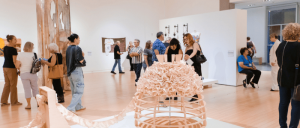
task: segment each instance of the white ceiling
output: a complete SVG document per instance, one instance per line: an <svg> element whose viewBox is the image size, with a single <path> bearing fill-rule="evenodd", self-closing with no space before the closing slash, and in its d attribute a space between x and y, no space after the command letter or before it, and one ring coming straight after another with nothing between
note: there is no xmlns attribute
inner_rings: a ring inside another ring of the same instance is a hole
<svg viewBox="0 0 300 128"><path fill-rule="evenodd" d="M249 8L261 6L269 6L282 4L286 4L291 3L300 2L300 0L274 0L266 1L266 2L263 0L230 0L230 3L235 3L237 9L238 8L240 9Z"/></svg>

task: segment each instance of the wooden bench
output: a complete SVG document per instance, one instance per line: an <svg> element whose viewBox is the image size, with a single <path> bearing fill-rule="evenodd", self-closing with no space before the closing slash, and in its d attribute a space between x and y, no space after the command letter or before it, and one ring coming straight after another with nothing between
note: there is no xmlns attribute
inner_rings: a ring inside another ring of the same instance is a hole
<svg viewBox="0 0 300 128"><path fill-rule="evenodd" d="M259 65L262 65L262 57L253 57L253 59L258 59Z"/></svg>
<svg viewBox="0 0 300 128"><path fill-rule="evenodd" d="M212 84L214 84L218 83L218 80L214 79L204 79L203 82L203 87L206 88L212 88Z"/></svg>

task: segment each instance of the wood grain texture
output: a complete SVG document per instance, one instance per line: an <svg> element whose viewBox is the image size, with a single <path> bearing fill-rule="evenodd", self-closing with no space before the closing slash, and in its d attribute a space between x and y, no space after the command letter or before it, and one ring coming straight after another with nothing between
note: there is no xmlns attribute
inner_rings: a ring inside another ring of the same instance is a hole
<svg viewBox="0 0 300 128"><path fill-rule="evenodd" d="M50 43L55 43L57 44L59 48L59 52L62 53L63 58L64 70L64 74L67 74L66 61L66 50L68 46L68 41L67 37L71 35L71 31L70 8L70 4L69 0L43 0L43 2L40 0L36 0L37 23L38 33L38 49L39 57L45 58L49 58L51 56L47 47ZM39 85L46 86L52 88L52 85L51 80L48 79L48 66L45 66L42 70L39 76ZM69 82L66 76L62 79L62 85L66 90L70 90L69 83Z"/></svg>
<svg viewBox="0 0 300 128"><path fill-rule="evenodd" d="M279 128L278 115L279 93L270 91L271 86L271 73L263 71L261 77L260 83L260 88L253 89L250 86L246 89L241 86L236 87L221 85L213 85L213 88L204 89L204 99L206 103L206 111L207 117L247 128ZM125 71L127 72L122 75L112 75L109 73L93 73L85 74L84 78L85 82L85 88L81 103L88 108L86 110L77 112L79 116L92 120L94 120L118 114L128 105L134 96L136 89L134 85L135 76L134 72ZM19 93L19 100L24 104L21 106L4 106L0 108L0 128L15 128L26 125L34 118L37 112L36 103L34 99L32 99L32 110L25 110L26 102L25 97L23 93ZM66 107L70 104L71 98L71 92L66 90L65 97L66 102L62 104ZM18 83L18 90L22 89L22 84L20 80ZM0 81L0 92L2 90L4 83ZM290 114L287 119L290 120ZM69 125L75 125L70 123Z"/></svg>

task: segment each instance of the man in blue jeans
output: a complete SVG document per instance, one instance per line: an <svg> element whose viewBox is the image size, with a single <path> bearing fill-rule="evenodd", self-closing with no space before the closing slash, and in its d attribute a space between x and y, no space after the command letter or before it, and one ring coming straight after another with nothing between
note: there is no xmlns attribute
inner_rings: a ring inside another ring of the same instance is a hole
<svg viewBox="0 0 300 128"><path fill-rule="evenodd" d="M121 62L120 55L124 54L122 53L120 53L120 47L119 49L120 43L118 40L117 43L115 47L114 48L114 56L115 62L112 70L111 73L116 74L115 71L114 73L117 64L118 64L119 72L120 74L124 74L126 72L122 72L121 66Z"/></svg>
<svg viewBox="0 0 300 128"><path fill-rule="evenodd" d="M142 59L143 49L139 46L140 44L140 40L136 39L134 41L134 45L135 47L131 49L130 53L130 57L132 57L132 64L135 71L136 77L136 78L135 82L139 82L137 81L139 80L142 67ZM136 84L135 85L136 87Z"/></svg>

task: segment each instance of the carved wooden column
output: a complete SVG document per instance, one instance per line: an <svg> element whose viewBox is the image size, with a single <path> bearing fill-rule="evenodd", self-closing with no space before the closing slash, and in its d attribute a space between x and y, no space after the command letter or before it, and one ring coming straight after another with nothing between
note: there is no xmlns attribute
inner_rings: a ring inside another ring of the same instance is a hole
<svg viewBox="0 0 300 128"><path fill-rule="evenodd" d="M52 43L56 43L59 47L59 49L62 54L63 58L64 70L64 74L68 74L67 73L66 62L66 50L68 45L68 41L67 37L71 35L71 31L70 10L70 1L68 0L36 0L37 16L38 38L38 51L39 57L45 58L49 58L50 54L48 50L47 49L48 44ZM46 86L52 88L52 84L51 80L48 79L48 66L44 66L42 70L39 74L39 84L43 86ZM67 76L65 75L65 76L62 80L62 84L65 90L70 90L69 82Z"/></svg>

